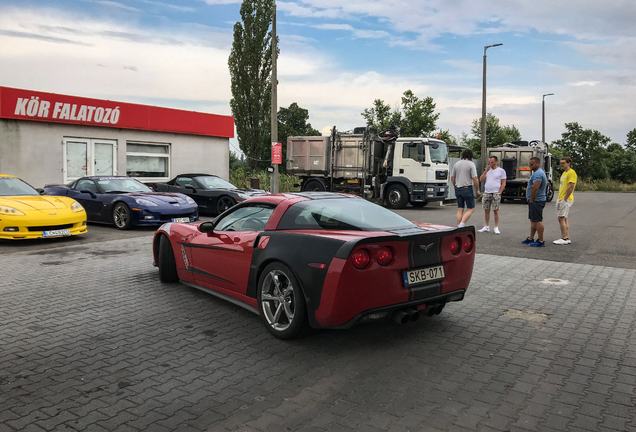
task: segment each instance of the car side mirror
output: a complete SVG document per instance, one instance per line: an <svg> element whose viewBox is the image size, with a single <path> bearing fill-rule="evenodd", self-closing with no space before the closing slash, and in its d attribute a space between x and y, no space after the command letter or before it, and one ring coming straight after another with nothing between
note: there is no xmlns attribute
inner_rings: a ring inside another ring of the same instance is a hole
<svg viewBox="0 0 636 432"><path fill-rule="evenodd" d="M197 193L197 191L195 187L190 185L186 185L185 188L191 190L193 194L194 193Z"/></svg>
<svg viewBox="0 0 636 432"><path fill-rule="evenodd" d="M96 194L90 190L88 189L84 189L80 190L80 193L84 193L89 194L92 198L96 198Z"/></svg>
<svg viewBox="0 0 636 432"><path fill-rule="evenodd" d="M36 188L36 190L40 195L44 194L44 192L43 188Z"/></svg>
<svg viewBox="0 0 636 432"><path fill-rule="evenodd" d="M214 223L212 222L204 222L199 225L198 230L202 233L209 233L213 231L214 229Z"/></svg>

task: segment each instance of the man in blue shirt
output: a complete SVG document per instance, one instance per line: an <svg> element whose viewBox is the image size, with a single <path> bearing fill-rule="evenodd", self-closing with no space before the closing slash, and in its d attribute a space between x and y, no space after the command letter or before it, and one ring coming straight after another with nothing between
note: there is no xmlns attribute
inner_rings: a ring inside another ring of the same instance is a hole
<svg viewBox="0 0 636 432"><path fill-rule="evenodd" d="M543 215L543 211L546 201L547 178L544 171L540 167L540 158L532 157L529 163L530 168L533 172L529 179L526 191L526 197L528 202L529 214L529 218L531 222L531 227L530 236L521 242L534 247L545 247L545 243L543 237L544 232ZM534 240L535 233L538 233L538 240Z"/></svg>

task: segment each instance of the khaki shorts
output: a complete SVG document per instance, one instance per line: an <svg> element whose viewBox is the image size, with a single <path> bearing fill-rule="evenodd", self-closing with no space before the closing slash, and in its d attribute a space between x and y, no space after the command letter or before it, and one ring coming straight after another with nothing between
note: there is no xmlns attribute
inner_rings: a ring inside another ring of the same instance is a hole
<svg viewBox="0 0 636 432"><path fill-rule="evenodd" d="M572 201L560 200L562 201L557 201L556 205L557 215L558 217L562 217L567 218L569 213L569 209L572 207L573 203Z"/></svg>
<svg viewBox="0 0 636 432"><path fill-rule="evenodd" d="M484 193L482 200L483 209L486 210L491 209L495 211L500 211L501 195L498 193Z"/></svg>

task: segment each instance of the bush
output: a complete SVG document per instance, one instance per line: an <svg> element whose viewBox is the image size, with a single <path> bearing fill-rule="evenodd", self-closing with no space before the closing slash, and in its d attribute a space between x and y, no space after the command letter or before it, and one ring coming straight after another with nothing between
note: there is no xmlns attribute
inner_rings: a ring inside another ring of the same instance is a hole
<svg viewBox="0 0 636 432"><path fill-rule="evenodd" d="M269 192L270 190L271 174L264 170L251 170L245 165L239 165L230 168L230 182L239 188L250 188L251 178L255 177L259 179L260 184L260 188ZM299 188L294 188L293 185L300 182L299 177L279 172L279 193L288 192L299 191Z"/></svg>
<svg viewBox="0 0 636 432"><path fill-rule="evenodd" d="M579 180L576 186L575 191L597 191L620 192L636 192L636 184L626 184L616 180L604 179L606 180ZM559 187L555 186L555 190Z"/></svg>

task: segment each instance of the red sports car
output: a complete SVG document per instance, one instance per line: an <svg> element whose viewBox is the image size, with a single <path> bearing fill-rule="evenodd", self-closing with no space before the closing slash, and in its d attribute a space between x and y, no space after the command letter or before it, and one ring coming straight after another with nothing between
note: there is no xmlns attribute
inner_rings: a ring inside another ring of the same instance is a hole
<svg viewBox="0 0 636 432"><path fill-rule="evenodd" d="M168 223L159 228L153 240L154 261L161 281L182 283L214 294L259 314L269 332L279 339L292 339L307 324L314 328L348 328L358 323L392 319L401 323L417 319L420 312L430 316L440 313L447 302L462 300L471 280L475 254L475 235L473 227L455 228L421 223L415 224L388 210L357 197L323 192L308 192L260 196L245 201L221 214L214 222Z"/></svg>

